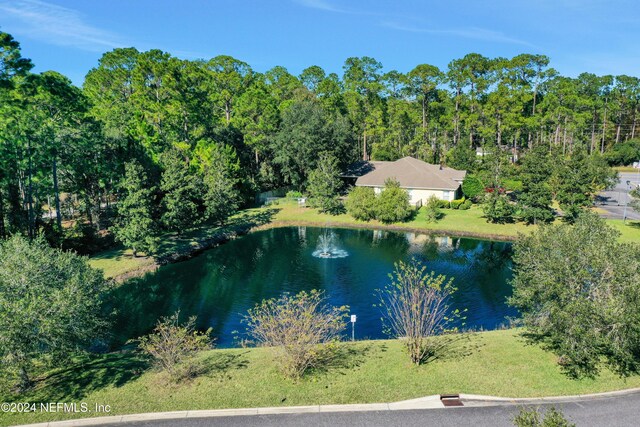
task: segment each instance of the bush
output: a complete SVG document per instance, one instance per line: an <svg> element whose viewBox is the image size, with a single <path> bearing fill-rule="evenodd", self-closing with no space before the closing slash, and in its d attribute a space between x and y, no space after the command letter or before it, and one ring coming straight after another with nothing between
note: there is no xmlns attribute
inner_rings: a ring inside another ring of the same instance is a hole
<svg viewBox="0 0 640 427"><path fill-rule="evenodd" d="M157 323L152 333L139 339L138 344L139 349L151 357L156 367L161 370L167 372L172 380L177 381L194 376L197 372L194 357L200 352L211 348L210 329L203 333L195 329L196 317L190 317L184 325L179 325L179 311L169 317L163 317Z"/></svg>
<svg viewBox="0 0 640 427"><path fill-rule="evenodd" d="M449 209L451 208L451 204L449 201L445 200L438 199L438 206L443 209Z"/></svg>
<svg viewBox="0 0 640 427"><path fill-rule="evenodd" d="M459 209L462 210L468 210L470 209L472 205L472 201L470 199L466 199L460 206Z"/></svg>
<svg viewBox="0 0 640 427"><path fill-rule="evenodd" d="M385 223L389 223L406 221L414 212L409 202L409 195L407 191L401 188L398 182L389 178L385 183L385 187L376 200L376 218Z"/></svg>
<svg viewBox="0 0 640 427"><path fill-rule="evenodd" d="M435 222L442 217L442 213L439 206L439 199L433 194L428 200L425 206L426 221L430 222Z"/></svg>
<svg viewBox="0 0 640 427"><path fill-rule="evenodd" d="M571 423L564 417L562 413L557 410L553 407L549 408L544 416L536 409L529 409L523 408L514 418L513 422L516 427L575 427L575 424Z"/></svg>
<svg viewBox="0 0 640 427"><path fill-rule="evenodd" d="M455 209L456 210L465 202L465 198L464 197L461 199L456 199L450 202L451 209Z"/></svg>
<svg viewBox="0 0 640 427"><path fill-rule="evenodd" d="M294 199L298 199L303 197L303 194L299 191L293 191L293 190L287 192L285 197L287 198Z"/></svg>
<svg viewBox="0 0 640 427"><path fill-rule="evenodd" d="M367 221L375 218L376 212L376 196L373 188L369 187L354 187L348 194L345 203L346 210L352 217L358 220Z"/></svg>
<svg viewBox="0 0 640 427"><path fill-rule="evenodd" d="M395 264L395 270L391 276L392 280L384 289L378 290L384 322L389 334L404 340L412 363L417 365L436 353L436 348L430 345L428 338L441 333L453 330L447 327L454 321L460 318L460 312L457 310L450 312L448 301L451 294L455 292L451 279L447 280L445 276L426 271L426 266L422 265L414 258L410 263L399 262Z"/></svg>
<svg viewBox="0 0 640 427"><path fill-rule="evenodd" d="M484 192L484 185L482 181L477 177L473 175L467 175L464 179L462 185L462 190L465 196L472 199L481 196Z"/></svg>
<svg viewBox="0 0 640 427"><path fill-rule="evenodd" d="M348 307L334 307L327 304L322 292L314 290L308 293L303 291L293 297L286 293L277 299L266 300L249 311L244 320L247 324L247 329L249 336L261 345L273 347L278 351L277 360L284 375L291 378L299 378L309 369L327 359L327 352L331 352L331 347L324 344L337 340L346 325L345 319Z"/></svg>

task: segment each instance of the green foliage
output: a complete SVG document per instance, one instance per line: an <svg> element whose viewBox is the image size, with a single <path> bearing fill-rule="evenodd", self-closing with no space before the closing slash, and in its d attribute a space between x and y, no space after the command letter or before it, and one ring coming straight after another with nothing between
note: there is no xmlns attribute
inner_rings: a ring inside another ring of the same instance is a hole
<svg viewBox="0 0 640 427"><path fill-rule="evenodd" d="M319 367L333 349L327 344L337 340L346 325L345 318L349 307L335 307L328 305L322 292L315 290L308 292L303 291L294 296L285 293L277 299L265 300L249 311L245 319L248 335L260 345L272 347L278 352L277 359L280 369L285 376L292 378L299 378L312 367Z"/></svg>
<svg viewBox="0 0 640 427"><path fill-rule="evenodd" d="M554 407L550 407L543 416L539 410L534 408L530 409L522 408L518 414L514 418L513 422L515 427L575 427L575 424L571 423L565 418L563 414Z"/></svg>
<svg viewBox="0 0 640 427"><path fill-rule="evenodd" d="M625 142L614 145L611 150L605 153L604 157L610 166L619 166L630 165L634 162L640 161L640 139L631 139Z"/></svg>
<svg viewBox="0 0 640 427"><path fill-rule="evenodd" d="M427 222L437 222L443 215L440 209L440 200L433 194L428 200L426 204L424 209L426 217Z"/></svg>
<svg viewBox="0 0 640 427"><path fill-rule="evenodd" d="M408 220L414 212L409 202L409 195L407 191L401 188L398 182L388 178L384 188L376 199L376 218L384 223L402 222Z"/></svg>
<svg viewBox="0 0 640 427"><path fill-rule="evenodd" d="M467 210L471 208L472 204L472 203L471 199L467 199L460 205L459 209L462 210Z"/></svg>
<svg viewBox="0 0 640 427"><path fill-rule="evenodd" d="M240 194L238 188L239 180L237 176L240 166L234 151L230 146L221 146L215 143L203 142L200 146L199 161L203 170L203 181L205 189L204 200L206 218L217 224L224 224L229 217L236 212L240 204Z"/></svg>
<svg viewBox="0 0 640 427"><path fill-rule="evenodd" d="M388 333L405 341L406 348L412 363L418 365L426 361L428 357L436 355L437 349L429 339L435 335L452 330L449 325L460 317L460 311L449 312L449 298L456 290L452 284L452 279L448 279L443 275L436 275L433 271L427 272L426 266L422 265L414 258L408 264L401 261L395 264L394 272L390 276L391 282L384 288L378 291L383 318Z"/></svg>
<svg viewBox="0 0 640 427"><path fill-rule="evenodd" d="M477 156L475 150L469 147L465 144L459 144L447 153L446 160L447 166L455 169L462 170L474 170L477 160Z"/></svg>
<svg viewBox="0 0 640 427"><path fill-rule="evenodd" d="M167 229L182 232L197 225L200 221L200 214L198 208L198 182L197 178L190 169L188 164L179 151L169 151L163 157L164 172L162 174L161 185L161 189L164 193L163 203L164 211L162 216L162 220Z"/></svg>
<svg viewBox="0 0 640 427"><path fill-rule="evenodd" d="M450 209L451 207L451 202L447 200L437 199L437 203L439 208L444 209Z"/></svg>
<svg viewBox="0 0 640 427"><path fill-rule="evenodd" d="M109 287L102 276L102 272L89 267L85 259L72 253L50 248L41 237L31 242L18 235L0 243L0 342L0 366L19 377L19 385L23 390L31 385L32 371L37 364L61 366L77 353L87 350L91 345L99 343L107 325L106 318L101 315L104 294Z"/></svg>
<svg viewBox="0 0 640 427"><path fill-rule="evenodd" d="M556 170L558 184L556 188L556 197L564 214L563 219L568 222L572 222L576 220L583 208L591 206L596 188L593 186L597 184L596 172L591 166L590 159L581 150L570 157L561 161Z"/></svg>
<svg viewBox="0 0 640 427"><path fill-rule="evenodd" d="M196 322L196 317L190 317L185 324L179 324L179 311L168 317L160 318L151 333L138 339L138 348L144 353L152 358L155 365L159 370L167 372L170 378L176 382L196 376L198 367L194 360L195 356L200 352L210 349L212 345L210 337L212 329L210 328L205 332L200 332L195 328Z"/></svg>
<svg viewBox="0 0 640 427"><path fill-rule="evenodd" d="M559 364L573 377L596 375L602 361L622 375L640 372L640 333L637 327L640 321L640 313L637 309L637 302L640 297L640 248L636 245L618 243L619 233L605 224L595 213L583 212L573 226L567 224L545 226L529 236L521 236L514 248L515 275L513 281L514 294L509 303L519 310L529 338L541 342L559 356Z"/></svg>
<svg viewBox="0 0 640 427"><path fill-rule="evenodd" d="M125 194L118 205L118 212L117 223L112 229L116 239L132 250L135 257L140 250L148 255L153 253L157 250L158 242L155 223L152 217L153 211L153 189L149 188L146 172L140 164L136 161L125 164L125 175L120 185Z"/></svg>
<svg viewBox="0 0 640 427"><path fill-rule="evenodd" d="M496 189L495 190L487 194L486 195L482 206L484 214L488 222L495 223L502 223L511 222L513 218L514 209L512 204L509 201L507 196Z"/></svg>
<svg viewBox="0 0 640 427"><path fill-rule="evenodd" d="M470 199L475 199L484 194L485 187L481 180L477 177L473 175L466 175L462 183L462 190L465 196Z"/></svg>
<svg viewBox="0 0 640 427"><path fill-rule="evenodd" d="M345 203L346 210L355 219L363 221L368 221L375 218L376 214L376 208L377 202L375 193L373 188L369 187L353 187L348 194Z"/></svg>
<svg viewBox="0 0 640 427"><path fill-rule="evenodd" d="M506 178L502 180L502 183L506 191L522 191L523 189L523 185L522 181L514 179L506 179Z"/></svg>
<svg viewBox="0 0 640 427"><path fill-rule="evenodd" d="M523 160L521 169L522 181L522 191L518 196L518 204L521 209L520 215L523 220L528 223L533 224L540 222L548 222L553 220L554 214L551 207L552 199L552 193L549 183L553 170L548 149L543 146L538 146L527 153Z"/></svg>
<svg viewBox="0 0 640 427"><path fill-rule="evenodd" d="M320 212L335 214L340 213L343 209L341 201L339 199L339 192L342 186L342 182L340 178L340 170L337 159L330 153L324 152L320 154L317 166L309 175L307 186L307 190L309 197L310 206L318 208Z"/></svg>
<svg viewBox="0 0 640 427"><path fill-rule="evenodd" d="M288 191L285 196L286 198L295 199L302 198L303 196L303 194L299 191Z"/></svg>
<svg viewBox="0 0 640 427"><path fill-rule="evenodd" d="M459 209L461 205L465 202L465 198L464 197L460 199L455 199L450 202L450 205L451 209Z"/></svg>

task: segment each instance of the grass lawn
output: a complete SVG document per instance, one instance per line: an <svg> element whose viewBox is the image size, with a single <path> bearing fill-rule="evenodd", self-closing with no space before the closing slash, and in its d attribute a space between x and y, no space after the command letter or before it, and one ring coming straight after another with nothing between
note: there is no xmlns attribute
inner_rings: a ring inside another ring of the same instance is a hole
<svg viewBox="0 0 640 427"><path fill-rule="evenodd" d="M613 167L613 169L619 172L638 172L638 169L631 166L616 166L618 167Z"/></svg>
<svg viewBox="0 0 640 427"><path fill-rule="evenodd" d="M640 387L640 377L620 378L606 370L596 379L572 380L561 373L556 363L556 357L533 345L526 345L515 330L477 333L455 345L448 354L419 367L411 365L398 340L348 342L341 345L343 356L334 365L323 372L313 373L296 382L282 378L273 363L271 349L234 349L209 351L202 355L210 371L191 382L169 385L163 375L148 369L143 361L131 353L108 354L52 372L31 392L19 397L0 394L2 401L87 402L91 408L95 403L112 405L111 415L160 411L210 409L221 408L388 402L444 393L466 393L514 397L528 397L579 394ZM68 418L65 414L39 414L0 414L0 425L38 422ZM72 416L96 416L96 414L77 414Z"/></svg>

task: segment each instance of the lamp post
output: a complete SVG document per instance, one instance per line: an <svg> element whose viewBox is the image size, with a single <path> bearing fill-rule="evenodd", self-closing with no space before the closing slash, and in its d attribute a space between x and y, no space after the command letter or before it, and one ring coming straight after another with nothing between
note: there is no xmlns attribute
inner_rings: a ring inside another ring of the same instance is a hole
<svg viewBox="0 0 640 427"><path fill-rule="evenodd" d="M626 224L627 210L628 201L629 197L629 192L631 188L631 184L630 180L628 180L626 181L627 189L628 190L625 194L625 202L623 216L623 224Z"/></svg>

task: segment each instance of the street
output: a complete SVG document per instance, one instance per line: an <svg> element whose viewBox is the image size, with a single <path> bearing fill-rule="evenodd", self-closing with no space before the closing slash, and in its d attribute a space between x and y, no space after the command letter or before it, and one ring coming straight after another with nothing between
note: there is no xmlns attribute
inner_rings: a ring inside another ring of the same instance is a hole
<svg viewBox="0 0 640 427"><path fill-rule="evenodd" d="M640 180L637 173L624 172L619 174L620 179L615 188L601 193L596 200L597 207L605 211L604 217L612 219L623 219L625 208L625 204L629 203L631 199L629 195L629 187L625 182L630 181L631 190L640 184ZM640 220L640 213L627 206L626 211L627 219Z"/></svg>

